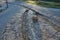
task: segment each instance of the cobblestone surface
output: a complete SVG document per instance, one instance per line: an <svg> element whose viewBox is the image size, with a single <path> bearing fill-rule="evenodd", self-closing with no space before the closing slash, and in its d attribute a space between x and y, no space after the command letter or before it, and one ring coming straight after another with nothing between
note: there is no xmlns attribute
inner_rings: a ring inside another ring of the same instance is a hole
<svg viewBox="0 0 60 40"><path fill-rule="evenodd" d="M4 31L2 36L2 40L59 40L60 38L60 32L57 31L57 29L56 31L54 27L58 27L56 26L55 26L48 20L46 18L39 15L34 15L34 11L33 13L31 10L27 10L23 13L19 13L21 12L15 14L11 19L12 20L8 21L8 24L7 22L6 27Z"/></svg>

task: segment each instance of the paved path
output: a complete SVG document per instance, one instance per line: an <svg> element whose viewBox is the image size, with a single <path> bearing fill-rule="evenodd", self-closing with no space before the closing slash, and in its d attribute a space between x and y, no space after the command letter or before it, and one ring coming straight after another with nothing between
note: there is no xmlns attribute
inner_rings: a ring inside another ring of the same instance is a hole
<svg viewBox="0 0 60 40"><path fill-rule="evenodd" d="M6 24L5 28L6 27L3 33L3 35L2 38L3 40L59 40L59 38L60 36L59 36L60 34L58 34L60 32L56 33L58 31L54 29L53 27L55 27L55 26L53 26L53 24L52 25L50 21L46 19L46 18L40 15L35 15L35 12L32 11L27 9L27 10L25 10L24 12L21 13L21 12L17 13L10 19L10 21L8 21L8 23ZM57 27L57 26L56 26Z"/></svg>
<svg viewBox="0 0 60 40"><path fill-rule="evenodd" d="M6 10L0 14L0 36L1 38L2 31L3 31L5 27L4 27L6 24L10 19L10 18L18 12L19 12L19 10L25 9L23 7L12 5L8 5L10 6L12 7L10 7ZM23 12L22 10L21 12Z"/></svg>
<svg viewBox="0 0 60 40"><path fill-rule="evenodd" d="M17 5L12 6L9 10L7 10L7 12L3 13L2 15L0 15L0 18L1 20L0 21L1 23L0 23L0 27L3 27L0 29L1 30L2 36L1 36L1 40L59 40L60 39L60 36L59 35L60 35L60 32L59 32L60 30L57 30L57 28L54 27L59 27L53 24L52 21L50 21L47 18L41 15L38 14L36 15L36 13L26 8L23 7L21 7ZM36 6L31 7L30 3L29 5L24 4L24 6L30 7L36 10L38 9L35 9ZM19 5L23 5L23 4L19 4ZM46 15L46 14L43 14ZM2 32L3 29L3 32ZM7 16L7 15L9 15ZM30 5L30 6L29 5ZM34 8L33 7L34 7ZM12 9L12 10L11 9ZM48 16L48 15L47 15ZM59 29L59 28L58 28Z"/></svg>
<svg viewBox="0 0 60 40"><path fill-rule="evenodd" d="M54 9L54 8L45 8L45 7L40 7L41 6L33 5L33 4L29 4L24 2L17 2L17 3L15 3L16 5L23 5L23 6L29 7L29 8L36 10L38 12L50 18L49 18L53 23L55 23L56 25L60 26L60 9ZM13 4L14 4L14 3Z"/></svg>

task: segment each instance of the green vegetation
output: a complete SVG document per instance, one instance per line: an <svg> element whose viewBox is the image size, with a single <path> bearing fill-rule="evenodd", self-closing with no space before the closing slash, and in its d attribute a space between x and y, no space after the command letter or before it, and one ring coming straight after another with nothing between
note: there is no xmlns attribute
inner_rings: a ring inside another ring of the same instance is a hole
<svg viewBox="0 0 60 40"><path fill-rule="evenodd" d="M56 2L60 2L60 0L40 0L43 1L47 1Z"/></svg>
<svg viewBox="0 0 60 40"><path fill-rule="evenodd" d="M45 7L54 8L60 8L60 0L59 2L57 1L45 1L45 0L43 1L39 0L40 1L34 0L27 0L26 2L28 3L37 5Z"/></svg>
<svg viewBox="0 0 60 40"><path fill-rule="evenodd" d="M49 2L45 1L44 1L37 2L37 5L47 7L56 8L60 8L60 3L56 2Z"/></svg>

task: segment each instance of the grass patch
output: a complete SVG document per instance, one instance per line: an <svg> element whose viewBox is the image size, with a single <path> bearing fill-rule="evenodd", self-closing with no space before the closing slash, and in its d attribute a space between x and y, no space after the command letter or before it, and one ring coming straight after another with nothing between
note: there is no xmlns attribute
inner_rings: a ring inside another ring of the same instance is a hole
<svg viewBox="0 0 60 40"><path fill-rule="evenodd" d="M60 3L59 2L55 2L43 1L25 1L28 3L37 5L50 8L60 8Z"/></svg>

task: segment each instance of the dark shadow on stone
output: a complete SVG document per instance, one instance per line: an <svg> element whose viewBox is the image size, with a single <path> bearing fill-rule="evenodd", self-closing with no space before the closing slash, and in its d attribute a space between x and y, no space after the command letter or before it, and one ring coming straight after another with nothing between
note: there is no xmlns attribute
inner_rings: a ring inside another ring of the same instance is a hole
<svg viewBox="0 0 60 40"><path fill-rule="evenodd" d="M33 16L32 19L34 23L38 22L38 17L37 16Z"/></svg>

